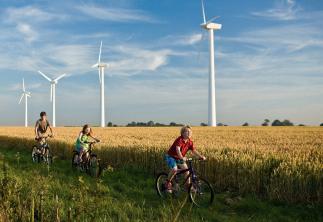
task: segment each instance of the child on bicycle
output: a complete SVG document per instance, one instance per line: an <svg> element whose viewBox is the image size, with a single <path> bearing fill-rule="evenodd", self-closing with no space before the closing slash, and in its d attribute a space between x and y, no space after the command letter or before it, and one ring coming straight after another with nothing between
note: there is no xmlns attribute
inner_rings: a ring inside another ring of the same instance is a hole
<svg viewBox="0 0 323 222"><path fill-rule="evenodd" d="M35 134L35 139L37 142L37 147L39 148L43 148L43 146L46 142L46 139L48 136L53 137L53 131L48 120L47 121L47 116L46 112L42 111L40 114L40 119L37 120L35 126L34 130ZM42 149L40 150L43 155L45 154L45 149ZM50 134L48 135L46 134L48 129L50 129Z"/></svg>
<svg viewBox="0 0 323 222"><path fill-rule="evenodd" d="M192 131L191 127L187 125L181 128L181 136L177 138L169 149L166 155L165 154L165 159L170 169L169 176L168 174L168 179L165 185L166 185L167 192L171 193L172 191L172 182L171 182L173 178L177 172L178 168L183 169L188 169L188 167L186 163L187 158L185 157L186 153L190 150L193 154L199 158L200 159L205 161L206 157L202 155L197 151L196 150L191 139L192 135ZM187 181L186 186L189 187L190 183L190 177ZM186 178L189 174L189 172L186 172L185 174Z"/></svg>
<svg viewBox="0 0 323 222"><path fill-rule="evenodd" d="M89 138L92 138L94 141L99 142L100 142L100 140L94 137L93 134L92 130L88 124L84 125L81 132L80 132L78 137L76 141L76 150L78 151L79 155L79 157L78 162L81 163L83 159L83 155L86 154L89 148L89 144L90 142Z"/></svg>

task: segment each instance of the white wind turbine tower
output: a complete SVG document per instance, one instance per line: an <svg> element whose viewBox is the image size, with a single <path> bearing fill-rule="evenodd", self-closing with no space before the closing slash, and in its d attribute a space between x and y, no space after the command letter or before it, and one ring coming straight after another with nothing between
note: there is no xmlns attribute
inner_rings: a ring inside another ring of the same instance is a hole
<svg viewBox="0 0 323 222"><path fill-rule="evenodd" d="M218 16L214 17L211 19L207 21L206 18L203 0L201 0L203 17L203 22L200 26L205 29L209 32L209 39L210 43L209 48L210 52L209 77L209 82L208 103L208 125L213 127L216 126L216 107L215 88L215 74L214 53L214 30L220 30L222 26L223 25L216 23L211 22L217 18L218 18Z"/></svg>
<svg viewBox="0 0 323 222"><path fill-rule="evenodd" d="M23 91L18 104L20 104L22 102L23 96L25 99L25 127L28 127L28 97L31 97L31 93L27 91L26 91L24 82L24 78L23 80L22 89Z"/></svg>
<svg viewBox="0 0 323 222"><path fill-rule="evenodd" d="M49 78L49 77L40 71L37 72L42 75L45 79L49 81L51 85L51 90L50 99L52 103L52 126L55 127L56 127L56 84L58 83L58 79L59 80L65 76L67 75L65 74L63 74L54 79Z"/></svg>
<svg viewBox="0 0 323 222"><path fill-rule="evenodd" d="M100 97L101 115L101 121L100 125L101 127L105 127L105 101L104 84L104 69L109 65L105 63L101 63L101 62L102 42L103 41L101 41L99 53L98 62L91 67L94 68L98 68L100 85Z"/></svg>

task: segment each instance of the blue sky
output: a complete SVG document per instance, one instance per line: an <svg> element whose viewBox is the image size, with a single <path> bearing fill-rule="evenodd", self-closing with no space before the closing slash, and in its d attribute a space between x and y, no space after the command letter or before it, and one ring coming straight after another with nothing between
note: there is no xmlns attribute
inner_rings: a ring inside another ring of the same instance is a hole
<svg viewBox="0 0 323 222"><path fill-rule="evenodd" d="M36 72L40 70L53 77L65 72L69 76L61 80L57 86L57 101L56 105L57 125L80 125L86 123L99 125L99 83L97 70L90 68L97 60L99 44L103 40L102 60L110 64L110 68L106 70L106 104L107 120L119 124L125 124L132 121L153 121L167 123L173 121L182 123L197 124L207 121L208 57L208 37L199 26L202 21L200 0L155 0L41 1L1 0L0 5L0 125L24 125L24 106L18 103L23 77L27 88L33 95L29 102L29 123L34 122L40 111L45 110L51 115L50 92L49 83ZM230 125L240 125L245 122L259 125L265 118L274 119L289 119L294 122L315 125L323 122L323 2L318 0L305 1L289 0L257 1L233 1L205 0L207 17L222 16L216 21L223 24L223 29L215 33L217 120Z"/></svg>

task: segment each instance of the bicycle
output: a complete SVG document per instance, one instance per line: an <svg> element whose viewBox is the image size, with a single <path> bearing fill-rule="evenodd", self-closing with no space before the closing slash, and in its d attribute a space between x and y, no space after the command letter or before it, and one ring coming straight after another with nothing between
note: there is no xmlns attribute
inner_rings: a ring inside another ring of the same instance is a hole
<svg viewBox="0 0 323 222"><path fill-rule="evenodd" d="M187 169L179 169L171 181L172 185L172 195L177 196L182 192L187 192L190 200L195 206L200 207L208 206L212 204L214 199L214 191L210 183L205 179L199 177L196 173L193 167L193 160L194 159L190 158L185 161L189 164ZM169 194L167 191L166 184L168 177L168 173L163 172L159 174L156 179L155 187L159 196L162 198L166 198ZM180 175L184 175L187 172L190 174L186 177L184 176L184 182L180 184L179 179ZM185 186L189 178L191 182L188 188Z"/></svg>
<svg viewBox="0 0 323 222"><path fill-rule="evenodd" d="M32 151L32 161L35 163L45 162L47 164L52 164L53 160L49 144L47 143L47 139L53 137L52 135L48 135L40 138L36 138L34 139L40 143L38 144L33 146Z"/></svg>
<svg viewBox="0 0 323 222"><path fill-rule="evenodd" d="M97 156L93 151L94 144L98 142L89 142L89 148L82 156L82 162L79 162L79 152L75 150L73 150L72 164L72 168L76 169L80 169L83 172L85 172L89 174L90 176L95 177L99 177L101 174L103 169L100 162L100 159L97 158Z"/></svg>

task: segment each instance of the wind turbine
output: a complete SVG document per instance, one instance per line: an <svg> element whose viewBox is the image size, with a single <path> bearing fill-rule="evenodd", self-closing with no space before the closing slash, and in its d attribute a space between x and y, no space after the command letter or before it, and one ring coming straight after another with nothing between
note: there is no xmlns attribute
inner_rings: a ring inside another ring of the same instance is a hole
<svg viewBox="0 0 323 222"><path fill-rule="evenodd" d="M25 87L24 80L23 78L22 88L22 92L23 91L18 104L20 104L21 103L23 98L25 98L25 127L28 127L28 97L31 97L31 93L27 91L26 91Z"/></svg>
<svg viewBox="0 0 323 222"><path fill-rule="evenodd" d="M209 32L209 46L210 54L209 63L210 61L209 68L209 77L208 108L208 125L211 126L215 127L216 125L216 106L215 87L215 74L214 53L214 30L219 30L223 27L221 26L223 25L216 23L211 22L219 17L219 16L214 17L209 20L206 20L206 18L204 6L204 2L205 1L201 0L203 18L203 22L200 26L205 29Z"/></svg>
<svg viewBox="0 0 323 222"><path fill-rule="evenodd" d="M52 103L52 123L53 127L56 127L56 92L56 84L58 83L58 79L59 80L65 76L67 75L65 74L63 74L54 79L49 78L49 77L40 71L37 72L44 77L44 78L50 82L51 86L50 100Z"/></svg>
<svg viewBox="0 0 323 222"><path fill-rule="evenodd" d="M100 85L100 97L101 115L101 121L100 125L101 127L105 127L105 101L104 84L104 69L109 65L105 63L101 63L102 41L101 42L99 52L98 62L91 67L94 68L98 68Z"/></svg>

